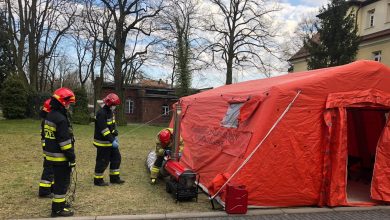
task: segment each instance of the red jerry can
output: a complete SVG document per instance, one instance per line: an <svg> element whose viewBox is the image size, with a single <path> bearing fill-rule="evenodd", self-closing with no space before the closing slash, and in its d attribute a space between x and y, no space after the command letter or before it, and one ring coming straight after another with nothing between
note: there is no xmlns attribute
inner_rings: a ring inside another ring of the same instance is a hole
<svg viewBox="0 0 390 220"><path fill-rule="evenodd" d="M225 211L229 214L244 214L247 212L248 198L248 193L244 185L238 186L236 186L228 184L226 190L226 194Z"/></svg>

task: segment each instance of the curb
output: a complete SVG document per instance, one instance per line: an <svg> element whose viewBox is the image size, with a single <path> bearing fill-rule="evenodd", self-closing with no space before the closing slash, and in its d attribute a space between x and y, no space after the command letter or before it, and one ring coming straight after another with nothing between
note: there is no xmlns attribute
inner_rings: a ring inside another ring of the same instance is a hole
<svg viewBox="0 0 390 220"><path fill-rule="evenodd" d="M176 219L199 218L205 218L228 217L240 217L249 216L266 215L289 214L317 213L328 212L338 212L361 211L382 210L386 210L390 209L390 206L374 206L370 207L346 207L324 208L306 207L294 208L256 209L251 209L245 214L228 214L224 211L204 212L177 213L155 214L131 215L125 215L103 216L90 216L54 218L58 220L131 220L154 219ZM34 218L34 220L48 220L53 218ZM27 220L25 219L18 219L21 220Z"/></svg>

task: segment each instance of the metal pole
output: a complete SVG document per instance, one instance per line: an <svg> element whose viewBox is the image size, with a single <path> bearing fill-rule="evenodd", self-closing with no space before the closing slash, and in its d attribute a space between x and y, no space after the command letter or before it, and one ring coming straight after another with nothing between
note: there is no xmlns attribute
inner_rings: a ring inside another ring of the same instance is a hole
<svg viewBox="0 0 390 220"><path fill-rule="evenodd" d="M176 105L176 110L174 116L174 143L172 151L173 151L172 159L176 160L177 162L179 159L178 154L179 154L180 136L180 125L182 108L181 107L180 100Z"/></svg>

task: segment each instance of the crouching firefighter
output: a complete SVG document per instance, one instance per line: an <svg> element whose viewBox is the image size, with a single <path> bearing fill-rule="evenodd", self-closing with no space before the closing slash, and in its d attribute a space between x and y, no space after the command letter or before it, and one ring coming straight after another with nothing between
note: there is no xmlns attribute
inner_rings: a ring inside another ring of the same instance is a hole
<svg viewBox="0 0 390 220"><path fill-rule="evenodd" d="M50 104L51 99L49 97L44 103L39 115L40 115L41 119L42 119L41 124L41 140L43 152L43 169L40 182L39 185L39 194L38 192L39 197L47 198L51 198L52 188L53 179L54 177L53 170L52 166L49 161L47 161L45 153L46 149L45 142L45 134L44 130L45 120L47 116L51 109Z"/></svg>
<svg viewBox="0 0 390 220"><path fill-rule="evenodd" d="M76 165L75 159L76 159L75 155L72 135L70 131L71 126L67 116L67 112L71 103L75 103L75 95L69 88L60 88L55 91L51 99L51 109L46 118L44 126L45 136L45 150L46 160L53 166L54 178L52 206L52 210L51 217L64 216L73 216L73 211L70 210L65 198L70 182L71 171Z"/></svg>
<svg viewBox="0 0 390 220"><path fill-rule="evenodd" d="M120 179L120 173L121 155L119 149L118 132L116 129L115 117L114 112L115 108L120 104L120 100L118 96L113 93L109 93L103 100L104 106L97 112L96 116L94 136L94 140L93 144L97 150L96 162L94 180L94 185L99 186L106 186L109 184L103 181L104 172L109 165L110 167L110 183L115 184L122 184L126 181Z"/></svg>
<svg viewBox="0 0 390 220"><path fill-rule="evenodd" d="M171 151L173 148L174 139L173 130L172 128L164 128L166 129L162 129L157 135L156 146L155 154L156 152L156 160L153 165L150 171L151 171L150 180L151 178L151 184L155 184L161 167L164 160L164 156L170 156ZM181 152L183 151L184 146L182 138L180 136L179 153L179 157L181 156Z"/></svg>

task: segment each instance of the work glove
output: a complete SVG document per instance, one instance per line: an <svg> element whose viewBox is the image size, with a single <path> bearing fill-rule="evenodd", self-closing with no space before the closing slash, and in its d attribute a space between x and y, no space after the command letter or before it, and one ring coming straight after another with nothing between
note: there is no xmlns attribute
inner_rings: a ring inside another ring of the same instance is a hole
<svg viewBox="0 0 390 220"><path fill-rule="evenodd" d="M118 136L119 135L118 130L117 131L116 129L112 131L112 133L114 136Z"/></svg>
<svg viewBox="0 0 390 220"><path fill-rule="evenodd" d="M119 142L116 140L115 139L112 143L112 147L114 148L118 148L119 146Z"/></svg>

